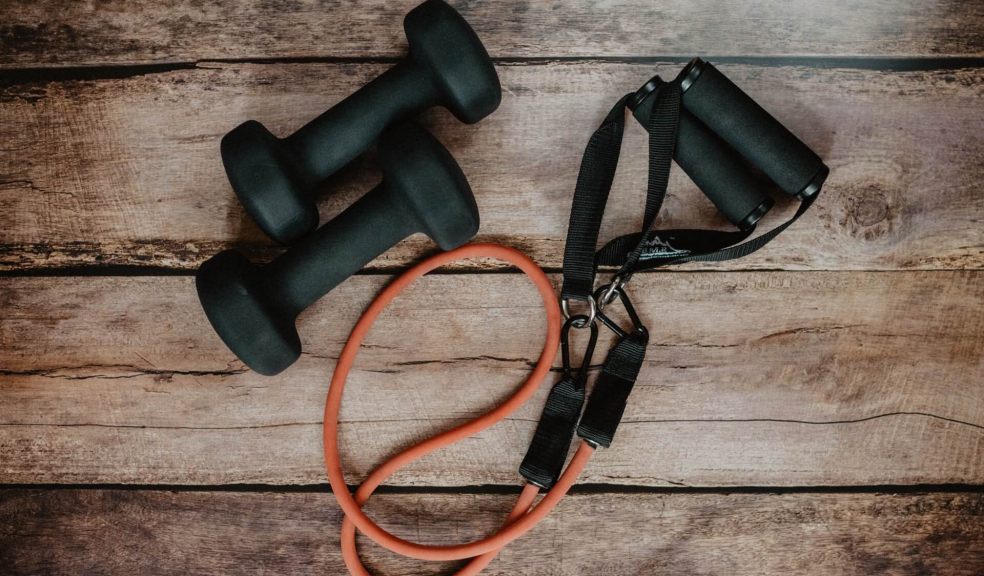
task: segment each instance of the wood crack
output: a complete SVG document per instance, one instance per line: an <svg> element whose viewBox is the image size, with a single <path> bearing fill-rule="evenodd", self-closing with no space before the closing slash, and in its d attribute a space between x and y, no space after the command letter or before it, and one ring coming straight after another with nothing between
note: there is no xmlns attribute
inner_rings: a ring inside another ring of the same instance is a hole
<svg viewBox="0 0 984 576"><path fill-rule="evenodd" d="M506 363L518 363L532 368L536 364L525 358L518 358L498 357L490 355L478 355L480 356L460 357L438 360L429 359L398 362L392 364L396 366L415 366L433 364L453 364L459 362L488 361Z"/></svg>
<svg viewBox="0 0 984 576"><path fill-rule="evenodd" d="M27 179L13 179L11 180L0 180L0 188L15 188L26 187L32 191L41 194L60 194L74 197L73 193L67 191L61 192L53 192L42 188L36 185L33 180Z"/></svg>
<svg viewBox="0 0 984 576"><path fill-rule="evenodd" d="M767 422L812 425L837 425L861 423L884 418L900 416L917 416L931 418L984 430L984 425L963 420L920 411L895 411L852 419L822 420L787 419L775 418L695 419L654 419L624 420L622 424L677 423L744 423Z"/></svg>
<svg viewBox="0 0 984 576"><path fill-rule="evenodd" d="M823 425L847 425L861 423L884 418L911 416L931 418L977 429L984 430L984 425L959 419L918 411L895 411L851 419L825 420L784 419L780 418L735 418L651 419L626 419L621 424L626 425L682 423L773 423L796 424L816 426ZM322 421L310 421L240 426L166 426L92 423L0 423L0 427L85 427L192 430L240 430L322 425ZM340 421L340 424L371 424L425 422L447 422L464 420L472 416L450 416L446 418L426 418L347 420ZM537 423L538 419L526 418L505 418L505 422Z"/></svg>
<svg viewBox="0 0 984 576"><path fill-rule="evenodd" d="M250 370L246 367L238 368L228 368L221 370L190 370L168 369L145 368L129 365L85 365L73 367L63 367L20 371L0 369L0 376L29 377L40 377L64 380L117 379L131 379L146 376L162 376L166 377L181 376L199 377L204 376L210 376L223 377L246 373ZM74 374L70 372L86 371L90 369L117 370L128 372L124 374L105 374L101 373L87 374Z"/></svg>

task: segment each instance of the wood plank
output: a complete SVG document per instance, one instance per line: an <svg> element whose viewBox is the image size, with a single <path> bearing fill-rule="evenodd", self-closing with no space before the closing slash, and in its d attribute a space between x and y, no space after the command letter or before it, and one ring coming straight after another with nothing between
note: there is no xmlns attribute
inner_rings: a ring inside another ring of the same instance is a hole
<svg viewBox="0 0 984 576"><path fill-rule="evenodd" d="M898 0L859 2L836 0L819 5L808 0L758 0L752 1L666 0L657 4L644 0L594 2L569 0L548 2L521 2L507 8L497 3L452 1L477 31L493 57L649 57L657 55L691 55L696 50L716 55L803 54L844 55L984 55L984 12L979 3L948 0L914 3ZM316 2L242 2L215 0L205 3L186 0L161 4L146 0L111 0L97 5L25 0L7 0L0 32L0 66L12 67L179 62L214 59L345 57L402 57L406 43L401 24L403 15L420 0L374 0L360 3L358 10L339 0Z"/></svg>
<svg viewBox="0 0 984 576"><path fill-rule="evenodd" d="M220 135L247 118L258 118L278 134L287 134L383 69L379 65L300 64L292 65L221 65L120 79L29 83L6 88L0 103L0 206L0 271L87 265L138 265L191 269L219 249L234 244L261 258L270 256L273 247L245 216L226 181L217 152ZM735 262L693 265L716 269L938 269L981 268L984 261L984 197L978 192L984 176L984 138L978 128L984 121L983 70L905 72L728 65L721 68L826 157L833 171L819 204L778 241L756 255ZM428 114L428 122L459 159L477 194L483 219L481 238L521 247L545 266L559 268L570 203L583 146L612 103L663 66L557 63L501 67L506 96L499 111L477 126L463 126L443 111ZM645 178L645 133L632 125L604 227L606 239L639 227ZM676 169L662 220L667 228L722 225L709 201ZM332 216L378 180L378 172L369 160L338 176L322 206L324 219ZM432 245L418 236L383 255L372 265L375 269L406 265ZM795 206L787 202L766 221L776 223Z"/></svg>
<svg viewBox="0 0 984 576"><path fill-rule="evenodd" d="M584 476L584 482L671 486L777 486L984 483L984 337L984 285L981 272L809 273L798 272L712 273L653 273L635 278L631 293L653 333L648 357L613 448L597 453ZM324 481L320 422L328 377L347 331L386 277L358 275L302 315L299 324L306 355L283 375L268 379L245 370L214 335L197 304L191 277L2 278L0 293L0 483L318 484ZM342 445L347 473L353 483L393 450L489 409L522 380L544 330L534 289L516 274L428 276L404 295L375 327L353 373L343 409ZM392 481L397 485L512 485L545 397L545 387L535 399L500 426L411 466Z"/></svg>
<svg viewBox="0 0 984 576"><path fill-rule="evenodd" d="M508 546L483 574L493 575L698 574L762 575L773 574L836 576L862 574L977 576L984 565L984 497L980 494L667 494L599 494L570 496L534 532ZM0 562L10 576L42 573L157 574L241 574L245 565L256 573L345 574L338 546L340 515L332 496L322 493L255 493L76 490L0 490ZM379 495L369 504L372 514L398 535L429 543L471 540L491 531L506 513L514 495ZM372 573L415 575L446 573L456 565L425 563L397 556L369 543L361 543L362 555Z"/></svg>

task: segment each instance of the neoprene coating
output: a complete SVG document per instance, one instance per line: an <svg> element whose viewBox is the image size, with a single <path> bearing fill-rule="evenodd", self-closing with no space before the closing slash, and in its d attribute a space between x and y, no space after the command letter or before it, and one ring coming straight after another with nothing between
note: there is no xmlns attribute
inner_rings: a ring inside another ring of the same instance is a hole
<svg viewBox="0 0 984 576"><path fill-rule="evenodd" d="M379 157L384 173L383 182L313 234L309 235L266 266L256 267L234 249L222 252L204 263L197 273L196 283L201 303L212 325L229 348L254 371L267 375L279 373L300 356L301 347L294 323L299 313L374 258L407 236L420 232L425 233L445 251L471 240L479 228L478 208L466 178L449 152L428 132L414 123L404 123L386 131L380 140Z"/></svg>
<svg viewBox="0 0 984 576"><path fill-rule="evenodd" d="M316 186L367 149L387 126L431 106L446 106L461 122L474 123L493 112L501 101L501 88L493 64L479 38L461 15L441 0L428 0L407 13L404 24L410 51L406 58L288 137L279 140L258 122L250 120L226 134L221 143L221 154L228 177L243 206L264 232L280 243L288 244L313 231L319 222L314 190Z"/></svg>
<svg viewBox="0 0 984 576"><path fill-rule="evenodd" d="M695 57L681 73L679 78L682 83L684 108L773 180L785 193L802 199L817 194L829 171L819 156L712 65Z"/></svg>

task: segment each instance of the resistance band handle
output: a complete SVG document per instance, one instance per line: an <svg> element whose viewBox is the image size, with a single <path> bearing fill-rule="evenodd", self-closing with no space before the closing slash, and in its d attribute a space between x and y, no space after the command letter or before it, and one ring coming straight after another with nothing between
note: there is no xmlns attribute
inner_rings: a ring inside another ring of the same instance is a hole
<svg viewBox="0 0 984 576"><path fill-rule="evenodd" d="M737 152L685 109L680 109L678 132L673 157L676 162L727 219L741 230L749 230L773 205L774 201L762 192L764 185L753 175ZM657 75L649 81L630 101L629 106L636 120L647 130L658 89L666 83Z"/></svg>
<svg viewBox="0 0 984 576"><path fill-rule="evenodd" d="M695 57L681 72L678 78L683 91L683 107L775 182L787 194L802 199L815 195L819 190L829 171L818 155L710 63Z"/></svg>
<svg viewBox="0 0 984 576"><path fill-rule="evenodd" d="M747 256L766 245L805 213L817 198L830 170L815 153L715 68L697 57L670 84L655 76L626 101L641 124L649 131L654 126L652 109L662 89L677 83L682 91L675 159L727 217L743 231L738 233L691 230L650 230L613 239L596 254L596 264L618 266L629 273L654 267L696 261L723 261ZM771 204L755 204L764 194L751 188L754 179L745 163L751 161L786 193L802 201L795 214L783 223L749 240L755 222ZM695 242L699 234L707 237ZM750 207L753 211L742 217Z"/></svg>
<svg viewBox="0 0 984 576"><path fill-rule="evenodd" d="M648 332L643 329L639 329L621 338L609 353L588 402L577 429L578 436L594 446L610 447L622 417L630 394L642 365L648 341Z"/></svg>
<svg viewBox="0 0 984 576"><path fill-rule="evenodd" d="M561 380L554 385L549 394L531 443L519 469L521 475L530 483L544 489L553 487L560 475L567 457L579 416L585 400L585 389L573 378L568 377Z"/></svg>

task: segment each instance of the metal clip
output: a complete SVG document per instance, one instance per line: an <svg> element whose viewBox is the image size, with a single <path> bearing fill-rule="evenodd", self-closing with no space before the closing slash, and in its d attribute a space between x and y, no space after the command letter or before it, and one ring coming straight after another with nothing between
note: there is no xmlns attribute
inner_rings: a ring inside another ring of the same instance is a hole
<svg viewBox="0 0 984 576"><path fill-rule="evenodd" d="M622 278L619 274L615 274L607 285L603 286L596 291L594 295L598 310L602 311L605 307L613 302L617 292L622 290L629 278ZM599 291L602 294L599 296Z"/></svg>
<svg viewBox="0 0 984 576"><path fill-rule="evenodd" d="M594 296L597 301L598 309L597 318L619 337L624 338L632 334L648 334L647 329L642 323L624 288L625 281L620 279L616 276L612 283L595 291ZM602 310L602 299L608 299L605 305L610 304L616 297L620 300L632 324L631 332L625 330L606 314Z"/></svg>
<svg viewBox="0 0 984 576"><path fill-rule="evenodd" d="M589 320L589 316L581 315L576 315L566 319L561 332L561 344L563 373L563 378L573 380L582 387L587 378L587 369L590 364L598 337L598 330L597 323ZM570 350L569 339L570 327L582 328L586 326L590 326L590 334L588 344L585 350L581 365L578 371L576 379L573 378L573 370L570 360Z"/></svg>

